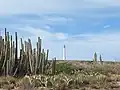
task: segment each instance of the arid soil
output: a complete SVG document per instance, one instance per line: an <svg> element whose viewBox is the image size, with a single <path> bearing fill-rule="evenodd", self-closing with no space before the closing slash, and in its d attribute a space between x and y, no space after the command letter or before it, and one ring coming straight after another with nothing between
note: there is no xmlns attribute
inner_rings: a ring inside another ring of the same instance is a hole
<svg viewBox="0 0 120 90"><path fill-rule="evenodd" d="M0 90L120 90L120 63L109 62L104 62L103 64L90 62L74 61L58 61L57 64L56 72L60 72L53 76L45 75L40 75L26 76L22 78L16 78L11 76L7 77L1 76L0 79ZM69 71L69 75L68 73Z"/></svg>

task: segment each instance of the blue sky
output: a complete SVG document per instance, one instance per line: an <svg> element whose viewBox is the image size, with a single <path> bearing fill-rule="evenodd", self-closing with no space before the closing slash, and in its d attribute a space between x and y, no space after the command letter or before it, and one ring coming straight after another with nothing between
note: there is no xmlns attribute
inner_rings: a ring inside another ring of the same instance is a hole
<svg viewBox="0 0 120 90"><path fill-rule="evenodd" d="M119 49L120 43L120 1L118 0L8 0L0 0L0 28L3 33L4 31L5 26L12 35L16 30L18 33L20 39L22 37L25 41L29 38L31 39L34 47L35 47L37 39L39 35L42 39L43 48L47 49L51 49L50 50L49 58L57 57L57 59L62 59L62 49L64 44L66 45L67 53L67 59L82 60L92 60L94 51L95 52L97 52L98 56L101 54L104 60L120 60L120 47Z"/></svg>

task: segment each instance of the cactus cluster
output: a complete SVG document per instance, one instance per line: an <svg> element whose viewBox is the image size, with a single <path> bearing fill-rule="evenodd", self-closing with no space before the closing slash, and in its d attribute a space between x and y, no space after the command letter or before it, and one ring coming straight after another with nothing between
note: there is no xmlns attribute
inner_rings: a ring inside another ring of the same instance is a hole
<svg viewBox="0 0 120 90"><path fill-rule="evenodd" d="M94 56L93 62L97 62L97 53L95 51ZM103 64L102 56L100 54L99 59L101 64Z"/></svg>
<svg viewBox="0 0 120 90"><path fill-rule="evenodd" d="M13 41L13 37L9 35L9 31L8 33L5 27L5 35L4 35L5 37L0 36L0 75L11 76L20 76L24 75L23 76L27 74L33 75L40 74L47 74L47 71L50 66L51 66L50 64L52 64L52 72L50 73L52 74L54 73L55 75L55 70L56 58L53 59L53 63L49 63L51 62L48 60L49 49L47 49L46 53L44 48L43 50L42 48L41 43L41 39L42 38L38 37L38 40L36 44L37 48L32 48L32 44L30 39L27 40L29 41L24 41L24 44L22 38L20 38L21 46L20 50L20 54L18 58L18 39L17 32L15 32L15 41Z"/></svg>

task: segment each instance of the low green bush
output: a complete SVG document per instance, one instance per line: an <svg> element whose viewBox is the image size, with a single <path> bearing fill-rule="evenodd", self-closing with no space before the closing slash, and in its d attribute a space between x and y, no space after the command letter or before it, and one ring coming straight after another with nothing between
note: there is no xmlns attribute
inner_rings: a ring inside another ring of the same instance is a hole
<svg viewBox="0 0 120 90"><path fill-rule="evenodd" d="M64 73L67 74L72 74L72 71L76 69L75 68L72 64L68 63L58 63L56 66L56 74Z"/></svg>

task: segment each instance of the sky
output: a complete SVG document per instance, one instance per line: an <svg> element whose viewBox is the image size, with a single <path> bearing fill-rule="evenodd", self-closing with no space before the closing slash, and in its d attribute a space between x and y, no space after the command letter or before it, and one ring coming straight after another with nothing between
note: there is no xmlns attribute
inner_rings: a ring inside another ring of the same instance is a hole
<svg viewBox="0 0 120 90"><path fill-rule="evenodd" d="M115 60L119 61L120 59L120 24L120 1L118 0L0 0L0 29L3 35L4 31L4 28L7 28L7 32L8 30L13 36L16 31L18 32L19 41L21 37L22 38L27 41L29 37L32 41L33 47L36 47L37 38L40 37L42 40L42 48L50 50L49 55L49 59L51 59L55 56L58 60L63 58L62 52L63 54L63 49L64 43L66 46L66 53L67 51L66 58L69 60L92 60L94 52L96 52L98 56L98 60L101 53L103 60L110 60L114 61Z"/></svg>

